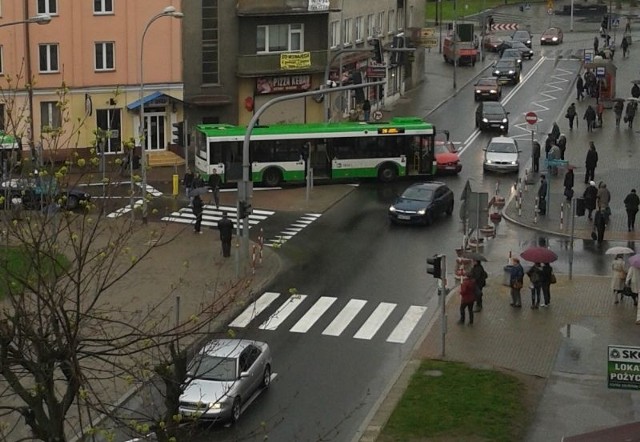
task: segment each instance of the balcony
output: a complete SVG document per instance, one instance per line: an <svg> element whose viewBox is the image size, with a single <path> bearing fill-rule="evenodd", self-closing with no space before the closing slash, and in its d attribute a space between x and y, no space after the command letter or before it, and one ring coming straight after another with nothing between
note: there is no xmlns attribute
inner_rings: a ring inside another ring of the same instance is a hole
<svg viewBox="0 0 640 442"><path fill-rule="evenodd" d="M310 66L302 67L298 69L282 69L280 63L281 53L253 55L244 55L238 56L238 67L237 74L241 77L249 77L265 75L282 75L306 73L324 73L327 62L327 50L320 51L310 51Z"/></svg>
<svg viewBox="0 0 640 442"><path fill-rule="evenodd" d="M341 10L338 8L339 0L237 0L237 15L242 16L258 16L271 15L294 14L313 14L333 12Z"/></svg>

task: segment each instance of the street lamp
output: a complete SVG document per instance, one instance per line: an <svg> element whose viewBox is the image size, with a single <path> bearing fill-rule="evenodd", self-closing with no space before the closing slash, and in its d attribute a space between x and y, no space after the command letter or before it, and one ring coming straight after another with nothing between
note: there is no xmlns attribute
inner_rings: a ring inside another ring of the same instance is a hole
<svg viewBox="0 0 640 442"><path fill-rule="evenodd" d="M38 24L48 24L51 20L51 16L47 14L41 14L34 16L24 20L17 21L6 23L0 23L0 28L5 27L22 24L29 24L33 23Z"/></svg>
<svg viewBox="0 0 640 442"><path fill-rule="evenodd" d="M166 6L163 11L155 15L148 21L142 34L140 50L140 90L139 94L140 116L140 128L139 132L141 149L141 161L140 166L142 170L142 220L145 225L147 222L147 203L146 199L147 183L147 176L146 142L147 140L145 132L144 109L143 97L144 91L143 60L144 44L144 40L147 32L152 23L162 17L169 17L181 19L184 14L178 11L172 6ZM130 163L131 170L133 170L133 164Z"/></svg>

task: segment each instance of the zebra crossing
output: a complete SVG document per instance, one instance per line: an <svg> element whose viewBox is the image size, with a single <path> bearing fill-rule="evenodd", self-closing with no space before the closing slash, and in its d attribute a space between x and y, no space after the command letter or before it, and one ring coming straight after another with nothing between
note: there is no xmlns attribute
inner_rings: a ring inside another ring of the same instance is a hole
<svg viewBox="0 0 640 442"><path fill-rule="evenodd" d="M203 212L202 226L209 227L217 227L217 223L222 217L223 212L226 212L234 224L234 229L236 226L237 207L233 206L219 206L217 209L215 205L204 205ZM176 212L173 212L169 215L162 218L162 221L186 224L192 224L196 221L191 207L185 207ZM276 212L265 210L253 209L249 217L249 227L254 226L265 220Z"/></svg>
<svg viewBox="0 0 640 442"><path fill-rule="evenodd" d="M397 303L380 302L363 322L360 314L370 301L359 299L351 299L337 312L337 308L331 309L339 298L327 296L320 297L311 305L307 294L293 294L286 299L265 319L258 323L257 328L261 330L274 331L280 329L298 309L307 308L306 312L288 329L290 333L306 333L314 331L314 326L324 315L335 314L332 320L320 333L325 336L340 337L350 325L359 321L360 326L351 338L361 340L372 340L398 307ZM391 332L384 340L389 343L402 344L408 340L416 326L425 314L427 306L410 305ZM232 328L247 328L271 305L282 296L279 292L265 292L227 325Z"/></svg>
<svg viewBox="0 0 640 442"><path fill-rule="evenodd" d="M265 240L264 245L270 247L279 247L294 236L319 218L322 214L314 213L306 213L299 218L285 229L280 232L280 234Z"/></svg>

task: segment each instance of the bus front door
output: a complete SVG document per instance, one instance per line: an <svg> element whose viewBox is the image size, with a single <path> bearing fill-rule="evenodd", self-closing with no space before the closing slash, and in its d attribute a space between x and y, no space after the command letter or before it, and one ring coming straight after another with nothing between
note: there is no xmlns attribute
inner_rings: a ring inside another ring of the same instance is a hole
<svg viewBox="0 0 640 442"><path fill-rule="evenodd" d="M309 163L313 171L314 177L323 178L330 178L330 162L327 150L327 144L323 141L320 142L313 142L309 143Z"/></svg>

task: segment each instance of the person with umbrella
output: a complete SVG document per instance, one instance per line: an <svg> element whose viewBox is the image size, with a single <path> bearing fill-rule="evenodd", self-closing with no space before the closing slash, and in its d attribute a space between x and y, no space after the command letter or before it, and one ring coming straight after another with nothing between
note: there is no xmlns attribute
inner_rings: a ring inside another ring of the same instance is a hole
<svg viewBox="0 0 640 442"><path fill-rule="evenodd" d="M475 260L472 268L469 273L469 277L475 281L476 294L475 301L475 312L481 312L483 305L483 289L486 284L486 280L488 275L482 265L480 260Z"/></svg>
<svg viewBox="0 0 640 442"><path fill-rule="evenodd" d="M625 208L627 213L627 217L628 231L630 232L635 229L635 221L640 205L640 196L639 198L636 192L636 189L631 189L630 193L625 197L624 201Z"/></svg>
<svg viewBox="0 0 640 442"><path fill-rule="evenodd" d="M465 310L468 310L469 314L469 325L473 325L474 317L473 306L476 299L476 283L472 277L466 276L461 284L460 293L461 297L460 312L460 318L458 322L460 324L465 324Z"/></svg>
<svg viewBox="0 0 640 442"><path fill-rule="evenodd" d="M555 276L549 262L545 262L542 267L540 277L540 284L544 300L540 307L547 307L550 305L550 301L551 293L550 288L551 284L555 283Z"/></svg>
<svg viewBox="0 0 640 442"><path fill-rule="evenodd" d="M614 294L615 304L619 303L618 295L620 295L620 301L622 298L622 293L624 289L625 285L625 281L627 274L625 263L622 254L617 254L611 265L612 273L611 288Z"/></svg>
<svg viewBox="0 0 640 442"><path fill-rule="evenodd" d="M532 301L531 308L534 309L538 309L540 304L541 286L541 277L542 269L540 263L535 263L527 272L527 276L529 277L531 284L530 288Z"/></svg>
<svg viewBox="0 0 640 442"><path fill-rule="evenodd" d="M625 283L630 289L633 295L634 305L638 306L638 294L640 290L640 268L637 266L640 266L640 259L635 258L640 256L640 255L635 255L628 260L630 265L625 279Z"/></svg>
<svg viewBox="0 0 640 442"><path fill-rule="evenodd" d="M510 290L512 301L510 304L512 307L521 308L521 290L523 286L524 270L518 258L516 257L512 258L513 263L510 270L510 284L511 290Z"/></svg>

